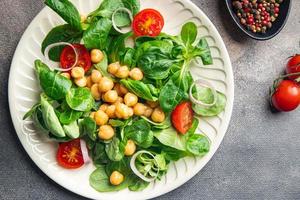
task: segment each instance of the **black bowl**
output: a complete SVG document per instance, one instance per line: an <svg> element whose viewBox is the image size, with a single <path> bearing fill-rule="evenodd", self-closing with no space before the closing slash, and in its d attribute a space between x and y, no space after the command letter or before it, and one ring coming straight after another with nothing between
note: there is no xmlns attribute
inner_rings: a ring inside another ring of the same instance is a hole
<svg viewBox="0 0 300 200"><path fill-rule="evenodd" d="M250 37L257 40L267 40L272 38L275 36L282 30L286 23L288 18L291 6L291 0L284 0L280 5L280 11L279 15L273 23L271 28L267 29L266 33L255 33L250 30L248 30L245 26L240 23L240 21L235 12L232 4L233 0L226 0L226 4L230 14L233 19L239 28L246 34Z"/></svg>

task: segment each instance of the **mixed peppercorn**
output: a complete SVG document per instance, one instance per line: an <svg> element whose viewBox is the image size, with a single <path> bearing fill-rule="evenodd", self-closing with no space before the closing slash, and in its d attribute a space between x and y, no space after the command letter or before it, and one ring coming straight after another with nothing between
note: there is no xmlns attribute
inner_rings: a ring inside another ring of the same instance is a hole
<svg viewBox="0 0 300 200"><path fill-rule="evenodd" d="M255 33L265 33L268 29L272 27L272 23L275 21L279 14L280 8L280 4L284 1L282 0L234 0L233 2L233 6L238 17L241 23L242 24L249 30L250 30Z"/></svg>

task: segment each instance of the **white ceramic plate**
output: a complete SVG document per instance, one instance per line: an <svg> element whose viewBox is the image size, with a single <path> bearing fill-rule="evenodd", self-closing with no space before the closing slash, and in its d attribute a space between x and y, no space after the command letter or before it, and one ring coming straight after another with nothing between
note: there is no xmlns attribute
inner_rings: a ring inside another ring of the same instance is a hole
<svg viewBox="0 0 300 200"><path fill-rule="evenodd" d="M73 192L86 197L94 199L148 199L164 194L178 187L187 181L200 171L211 158L219 146L224 136L228 126L232 112L234 93L234 87L232 70L230 60L224 44L218 32L214 26L204 13L189 0L141 0L142 8L154 8L160 11L163 15L165 19L165 26L163 31L172 34L178 34L183 24L188 21L193 21L198 25L199 36L207 38L212 52L214 64L205 68L193 67L192 68L194 78L203 78L215 85L217 89L225 94L227 98L227 103L225 111L216 117L210 118L201 118L199 127L197 132L207 134L212 142L211 150L204 158L184 158L175 163L171 163L167 175L161 180L151 184L148 188L140 192L131 192L127 189L122 191L109 193L99 193L89 186L89 176L95 167L91 163L77 170L67 170L62 168L57 165L55 157L56 149L57 144L48 140L39 134L30 123L23 123L22 118L25 112L29 110L33 104L38 101L40 91L38 82L35 76L33 65L34 59L43 59L40 49L42 41L47 33L55 26L63 23L63 20L56 14L48 8L44 8L35 18L26 30L19 43L12 62L9 80L9 100L10 110L15 129L22 144L31 158L40 169L52 179L60 185ZM82 14L86 14L95 9L99 4L99 0L73 0L74 3Z"/></svg>

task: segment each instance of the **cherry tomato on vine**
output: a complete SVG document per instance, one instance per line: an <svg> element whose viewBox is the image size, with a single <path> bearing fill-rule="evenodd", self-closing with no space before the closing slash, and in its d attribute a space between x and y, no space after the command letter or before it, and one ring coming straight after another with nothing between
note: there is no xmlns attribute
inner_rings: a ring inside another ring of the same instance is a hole
<svg viewBox="0 0 300 200"><path fill-rule="evenodd" d="M172 123L173 125L177 130L179 132L182 134L184 134L191 128L193 120L193 112L191 102L189 102L185 101L176 106L172 113Z"/></svg>
<svg viewBox="0 0 300 200"><path fill-rule="evenodd" d="M78 55L78 59L76 67L77 66L81 66L83 69L84 67L85 72L89 70L91 66L91 61L90 54L86 48L81 44L73 44L71 45L75 48ZM66 69L72 67L73 64L74 66L76 55L75 57L75 53L72 47L68 46L65 46L62 51L61 55L60 56L60 63L62 68Z"/></svg>
<svg viewBox="0 0 300 200"><path fill-rule="evenodd" d="M277 87L274 92L271 98L272 104L277 110L286 112L291 111L297 108L300 103L300 87L296 82L289 80L282 80Z"/></svg>
<svg viewBox="0 0 300 200"><path fill-rule="evenodd" d="M295 55L289 59L289 60L286 66L286 72L287 74L296 73L300 73L300 54L297 54ZM300 77L300 75L297 75L293 76L289 76L289 79L294 80Z"/></svg>
<svg viewBox="0 0 300 200"><path fill-rule="evenodd" d="M160 34L161 30L163 29L164 23L164 19L160 12L154 9L145 9L141 11L134 17L132 25L133 30L136 36L147 36L154 37Z"/></svg>
<svg viewBox="0 0 300 200"><path fill-rule="evenodd" d="M80 145L80 139L77 139L67 142L60 143L59 146L57 153L57 161L59 165L65 168L69 169L73 169L81 167L84 163L83 157Z"/></svg>

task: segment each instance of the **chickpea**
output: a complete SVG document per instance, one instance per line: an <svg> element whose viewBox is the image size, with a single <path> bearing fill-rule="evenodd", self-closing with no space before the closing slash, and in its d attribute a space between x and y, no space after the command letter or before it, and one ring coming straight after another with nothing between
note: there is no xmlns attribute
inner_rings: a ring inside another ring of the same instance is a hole
<svg viewBox="0 0 300 200"><path fill-rule="evenodd" d="M71 72L71 76L76 79L79 78L80 78L84 77L84 73L85 73L83 68L81 67L76 67L72 68Z"/></svg>
<svg viewBox="0 0 300 200"><path fill-rule="evenodd" d="M115 105L111 105L107 107L106 111L105 111L109 118L115 118L116 116L115 112L116 110L116 106Z"/></svg>
<svg viewBox="0 0 300 200"><path fill-rule="evenodd" d="M93 84L92 79L91 81L91 76L88 76L87 79L87 85L85 85L89 88L91 88Z"/></svg>
<svg viewBox="0 0 300 200"><path fill-rule="evenodd" d="M101 125L99 129L98 136L99 138L105 140L110 140L115 134L115 132L111 125L102 125L102 127Z"/></svg>
<svg viewBox="0 0 300 200"><path fill-rule="evenodd" d="M150 117L152 115L153 111L154 110L150 107L146 106L146 111L145 109L144 116L146 117Z"/></svg>
<svg viewBox="0 0 300 200"><path fill-rule="evenodd" d="M91 112L89 116L90 118L94 119L95 115L96 112Z"/></svg>
<svg viewBox="0 0 300 200"><path fill-rule="evenodd" d="M85 87L87 85L87 81L86 77L81 77L83 78L76 78L74 81L75 84L79 87Z"/></svg>
<svg viewBox="0 0 300 200"><path fill-rule="evenodd" d="M130 156L134 154L136 150L136 146L133 140L128 140L126 144L124 153L126 156Z"/></svg>
<svg viewBox="0 0 300 200"><path fill-rule="evenodd" d="M127 66L121 66L115 74L115 76L122 79L127 78L129 74L129 70Z"/></svg>
<svg viewBox="0 0 300 200"><path fill-rule="evenodd" d="M71 77L69 73L65 72L63 73L60 74L60 75L68 79L71 79Z"/></svg>
<svg viewBox="0 0 300 200"><path fill-rule="evenodd" d="M98 85L99 85L99 91L104 93L105 92L106 92L110 90L114 87L114 84L112 80L106 77L103 77L100 81Z"/></svg>
<svg viewBox="0 0 300 200"><path fill-rule="evenodd" d="M143 72L138 68L133 68L129 73L130 78L132 78L134 80L142 80L143 78Z"/></svg>
<svg viewBox="0 0 300 200"><path fill-rule="evenodd" d="M99 109L99 110L103 110L101 111L106 112L107 109L109 105L107 104L102 104Z"/></svg>
<svg viewBox="0 0 300 200"><path fill-rule="evenodd" d="M121 84L120 85L120 90L121 94L125 95L126 94L128 93L128 89L124 86Z"/></svg>
<svg viewBox="0 0 300 200"><path fill-rule="evenodd" d="M81 22L85 22L87 18L87 16L82 14L80 16L80 20Z"/></svg>
<svg viewBox="0 0 300 200"><path fill-rule="evenodd" d="M99 110L95 113L95 118L96 124L100 126L101 125L103 125L107 123L109 118L108 119L108 115L104 112L105 111Z"/></svg>
<svg viewBox="0 0 300 200"><path fill-rule="evenodd" d="M142 103L138 103L134 106L133 110L135 115L140 116L144 115L145 112L147 107L143 104Z"/></svg>
<svg viewBox="0 0 300 200"><path fill-rule="evenodd" d="M128 108L125 104L121 103L117 103L119 104L116 104L116 116L119 118L124 118L128 117Z"/></svg>
<svg viewBox="0 0 300 200"><path fill-rule="evenodd" d="M127 93L124 97L124 101L127 106L131 107L135 105L136 103L137 105L138 99L138 98L135 94L131 93Z"/></svg>
<svg viewBox="0 0 300 200"><path fill-rule="evenodd" d="M102 77L102 73L101 75L100 71L96 70L92 70L91 79L94 83L99 83Z"/></svg>
<svg viewBox="0 0 300 200"><path fill-rule="evenodd" d="M117 171L113 171L111 175L110 176L110 182L111 184L116 186L121 184L124 180L124 177L122 173L121 175L121 173Z"/></svg>
<svg viewBox="0 0 300 200"><path fill-rule="evenodd" d="M91 61L94 63L98 63L102 61L104 57L104 55L102 51L98 49L93 49L91 52Z"/></svg>
<svg viewBox="0 0 300 200"><path fill-rule="evenodd" d="M116 91L115 90L111 90L107 92L103 95L103 99L105 102L112 103L116 102L118 98L118 95Z"/></svg>
<svg viewBox="0 0 300 200"><path fill-rule="evenodd" d="M91 94L95 100L99 101L101 98L101 94L98 89L98 84L93 84L91 87Z"/></svg>
<svg viewBox="0 0 300 200"><path fill-rule="evenodd" d="M161 108L155 108L151 116L151 119L155 122L160 123L164 121L165 119L165 114L162 110Z"/></svg>
<svg viewBox="0 0 300 200"><path fill-rule="evenodd" d="M113 75L115 75L120 68L121 67L119 62L117 62L109 64L108 68L108 72Z"/></svg>
<svg viewBox="0 0 300 200"><path fill-rule="evenodd" d="M128 114L128 117L132 117L134 114L133 108L129 107L128 108L128 112L127 110Z"/></svg>
<svg viewBox="0 0 300 200"><path fill-rule="evenodd" d="M154 108L158 107L159 103L158 101L147 101L146 103L152 108Z"/></svg>
<svg viewBox="0 0 300 200"><path fill-rule="evenodd" d="M124 101L122 97L118 97L115 103L115 104L118 103L123 103Z"/></svg>

